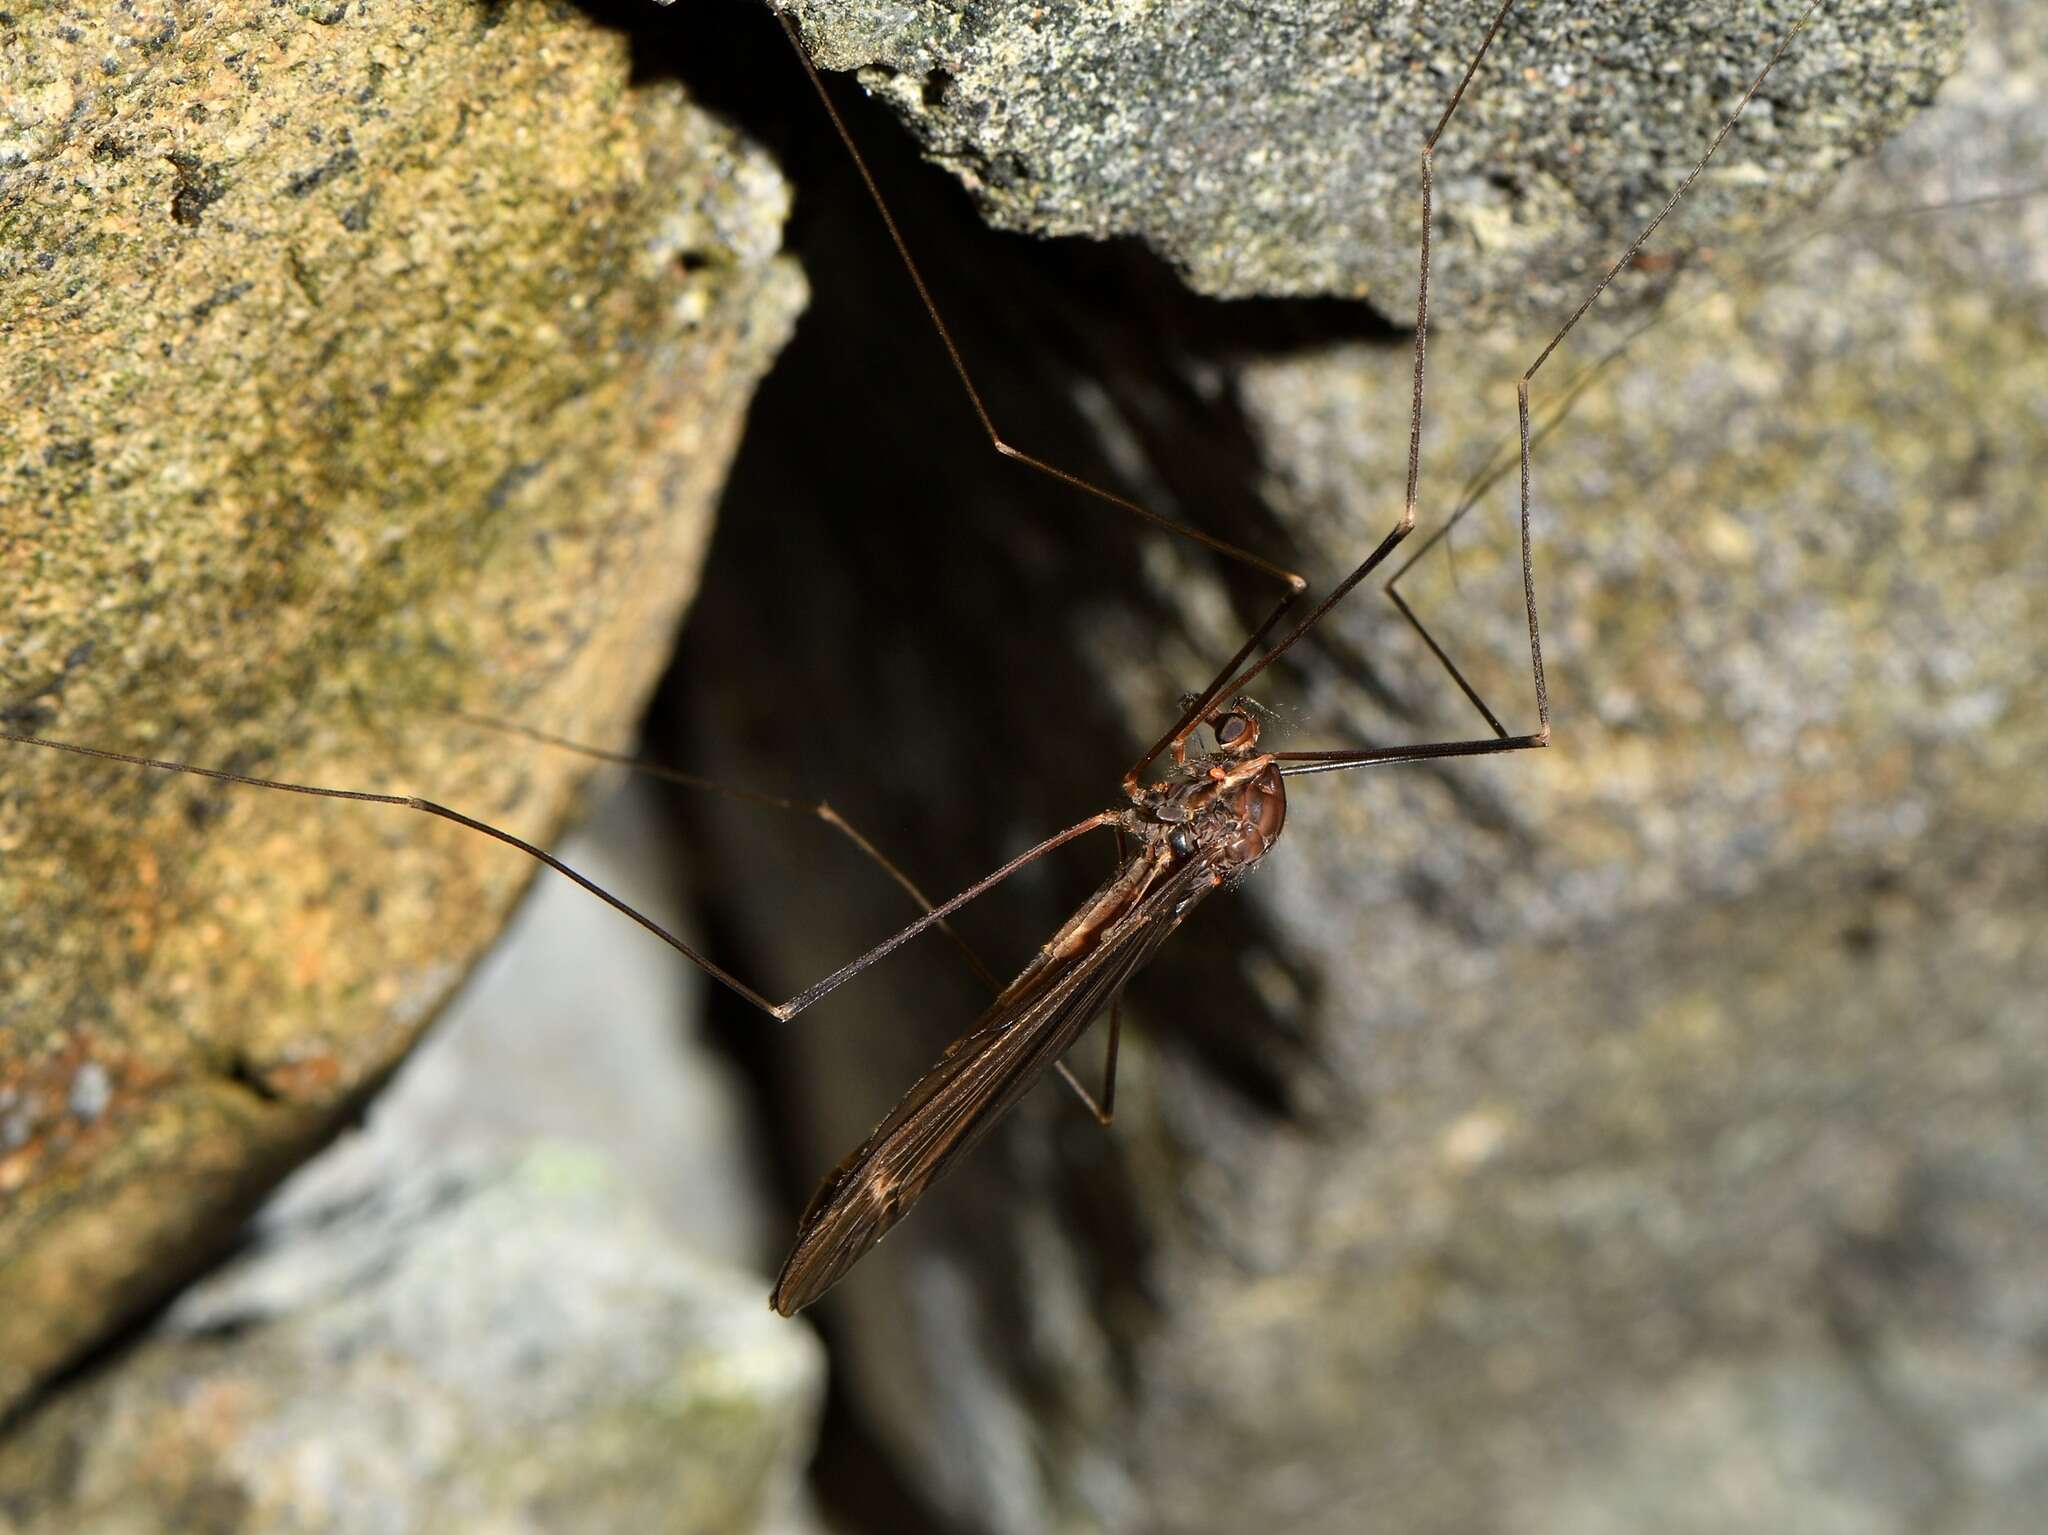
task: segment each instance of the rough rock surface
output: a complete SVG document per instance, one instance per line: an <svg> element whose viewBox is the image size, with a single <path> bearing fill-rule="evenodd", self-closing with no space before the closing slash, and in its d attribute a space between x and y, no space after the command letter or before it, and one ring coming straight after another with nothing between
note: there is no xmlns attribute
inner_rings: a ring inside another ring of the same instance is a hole
<svg viewBox="0 0 2048 1535"><path fill-rule="evenodd" d="M1370 7L1348 0L1107 4L1001 0L942 5L790 0L821 60L834 68L864 67L935 156L957 174L1000 226L1045 234L1138 235L1179 267L1196 290L1225 296L1362 296L1397 320L1412 312L1418 155L1495 9L1494 0ZM1497 317L1530 296L1546 307L1581 286L1589 254L1620 248L1697 156L1712 125L1805 7L1805 1L1591 6L1579 0L1526 0L1508 20L1492 64L1438 151L1444 299ZM1824 9L1687 220L1686 244L1754 228L1814 200L1843 166L1903 120L1953 65L1966 7L1882 0Z"/></svg>
<svg viewBox="0 0 2048 1535"><path fill-rule="evenodd" d="M87 1530L324 1531L671 1531L686 1535L752 1535L784 1517L810 1437L822 1383L822 1356L809 1330L784 1324L762 1305L758 1279L699 1260L661 1232L598 1155L559 1144L534 1148L509 1163L326 1158L286 1188L255 1229L252 1250L183 1295L161 1325L101 1377L69 1392L0 1448L0 1508L21 1535Z"/></svg>
<svg viewBox="0 0 2048 1535"><path fill-rule="evenodd" d="M2048 720L2037 679L2047 638L2048 199L1928 206L2040 180L2048 40L2037 7L1994 6L1936 109L1813 218L1691 263L1647 336L1593 379L1537 455L1537 552L1559 739L1546 754L1299 782L1285 839L1240 893L1210 902L1129 994L1117 1127L1107 1136L1048 1084L818 1310L870 1433L960 1529L1631 1530L2025 1531L2048 1496L2042 1353L2048 1262L2042 1169ZM1117 773L1235 642L1270 590L993 460L852 195L809 188L831 246L814 318L756 419L777 435L736 467L733 514L685 648L693 693L674 734L708 771L829 795L930 889L950 890L1114 798ZM1038 250L957 228L955 201L882 167L999 424L1011 439L1331 582L1394 521L1405 440L1408 351L1319 305L1189 305L1129 252ZM942 944L894 958L760 1048L784 1088L791 1208L973 1017L981 996ZM817 841L719 815L704 825L732 961L785 995L896 926L888 888ZM1461 737L1483 728L1385 602L1367 592L1261 692L1280 746ZM1514 729L1531 717L1507 485L1407 589ZM1423 496L1432 522L1513 432L1512 378L1557 320L1541 305L1504 328L1437 332ZM1007 974L1103 874L1107 845L1035 866L964 913L961 928ZM1541 375L1539 409L1629 327L1601 321Z"/></svg>
<svg viewBox="0 0 2048 1535"><path fill-rule="evenodd" d="M631 88L627 45L568 8L511 5L47 5L0 18L0 582L8 594L0 673L3 728L321 784L420 792L541 839L565 816L583 766L453 722L451 704L616 745L636 717L694 581L715 495L747 400L800 304L801 279L774 255L788 194L768 164L666 87ZM0 744L0 1405L8 1403L200 1262L230 1222L390 1068L490 936L533 870L513 853L397 809L309 802Z"/></svg>
<svg viewBox="0 0 2048 1535"><path fill-rule="evenodd" d="M538 880L491 952L354 1129L293 1175L260 1212L231 1265L199 1282L141 1336L49 1396L0 1450L0 1514L14 1531L179 1527L220 1531L643 1528L784 1535L813 1531L801 1485L822 1384L822 1356L809 1329L769 1315L758 1173L744 1153L729 1070L679 1028L702 986L695 969L658 943L617 941L617 917L562 880ZM661 793L639 780L621 786L559 848L562 857L667 926L682 921L679 869L633 858L659 831Z"/></svg>

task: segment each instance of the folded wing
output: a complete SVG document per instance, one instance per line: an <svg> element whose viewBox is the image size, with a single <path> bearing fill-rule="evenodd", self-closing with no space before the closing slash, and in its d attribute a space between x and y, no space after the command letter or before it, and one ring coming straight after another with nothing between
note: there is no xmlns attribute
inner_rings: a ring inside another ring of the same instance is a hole
<svg viewBox="0 0 2048 1535"><path fill-rule="evenodd" d="M982 1138L1007 1109L1046 1073L1212 887L1193 863L1171 871L1103 931L1098 942L1079 954L1035 965L1007 990L977 1027L921 1078L866 1140L826 1179L801 1220L797 1241L779 1276L770 1304L788 1316L820 1297L893 1227L940 1175Z"/></svg>

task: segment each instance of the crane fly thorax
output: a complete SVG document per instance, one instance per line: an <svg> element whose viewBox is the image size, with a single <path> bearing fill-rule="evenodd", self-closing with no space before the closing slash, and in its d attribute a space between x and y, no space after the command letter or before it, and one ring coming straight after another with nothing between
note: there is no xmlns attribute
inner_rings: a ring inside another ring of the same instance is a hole
<svg viewBox="0 0 2048 1535"><path fill-rule="evenodd" d="M1258 724L1244 708L1236 707L1215 719L1216 751L1186 760L1168 780L1142 790L1134 813L1135 831L1163 848L1176 863L1199 858L1208 864L1214 884L1231 881L1257 863L1277 840L1285 821L1286 797L1280 768L1271 756L1257 753Z"/></svg>

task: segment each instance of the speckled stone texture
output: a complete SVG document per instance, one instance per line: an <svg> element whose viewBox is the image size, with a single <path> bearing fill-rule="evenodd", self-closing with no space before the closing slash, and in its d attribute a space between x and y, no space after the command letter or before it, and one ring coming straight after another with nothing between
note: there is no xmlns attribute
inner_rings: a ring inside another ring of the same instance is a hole
<svg viewBox="0 0 2048 1535"><path fill-rule="evenodd" d="M1811 216L1682 264L1650 329L1592 377L1536 453L1537 555L1558 736L1548 753L1297 782L1285 838L1241 892L1209 902L1128 995L1117 1127L1106 1136L1051 1083L919 1207L819 1310L874 1442L959 1529L1225 1532L2030 1531L2048 1499L2045 1110L2048 1106L2048 717L2038 679L2048 639L2048 199L1942 206L2040 183L2048 41L2037 6L1990 6L1937 106ZM742 460L734 483L775 514L776 539L722 546L689 642L696 696L676 731L701 766L831 796L930 889L951 890L1115 797L1117 774L1239 639L1270 590L990 459L916 312L876 239L820 281L814 391L782 420L806 462ZM1041 250L955 228L952 200L890 166L897 202L1006 436L1331 584L1398 515L1408 407L1408 342L1325 305L1195 305L1129 252ZM760 1048L784 1081L792 1209L986 1000L938 944L891 961ZM706 820L725 944L778 995L825 972L899 922L886 886L818 843L719 816ZM1258 691L1283 748L1467 736L1485 727L1372 589ZM1546 302L1484 327L1451 302L1434 339L1422 516L1435 526L1513 433L1513 378L1561 318ZM1533 723L1507 481L1406 589L1513 729ZM977 902L960 926L1006 975L1105 872L1111 848L1082 846ZM1539 414L1649 313L1669 268L1623 274L1632 290L1539 376ZM763 593L802 593L764 622Z"/></svg>
<svg viewBox="0 0 2048 1535"><path fill-rule="evenodd" d="M1001 227L1058 235L1138 236L1174 263L1196 290L1225 297L1321 294L1365 299L1396 319L1412 314L1417 156L1497 5L1491 0L1369 6L1356 0L1129 0L1125 3L970 0L963 4L789 0L821 60L838 69L859 66ZM1624 6L1530 0L1511 15L1490 70L1439 151L1444 298L1502 317L1528 296L1547 309L1581 288L1588 253L1619 248L1699 154L1707 133L1806 6L1803 0L1701 5L1691 0ZM1687 221L1682 246L1750 231L1813 201L1845 163L1903 120L1953 65L1966 7L1918 0L1827 5Z"/></svg>
<svg viewBox="0 0 2048 1535"><path fill-rule="evenodd" d="M0 710L4 728L313 783L426 794L534 838L547 838L571 806L583 766L456 723L455 705L616 746L626 739L695 582L710 512L747 400L801 304L801 278L775 255L788 194L773 168L667 86L632 88L626 44L567 6L368 3L340 5L37 5L0 18ZM0 744L0 1406L191 1271L248 1201L312 1147L406 1049L534 871L515 854L398 809L313 803Z"/></svg>
<svg viewBox="0 0 2048 1535"><path fill-rule="evenodd" d="M247 1253L188 1292L120 1367L73 1391L0 1448L0 1506L19 1535L91 1530L453 1532L662 1531L682 1535L753 1535L787 1515L818 1407L823 1363L814 1336L769 1314L752 1278L696 1259L660 1232L595 1153L545 1144L505 1162L359 1160L347 1174L333 1157L267 1209Z"/></svg>

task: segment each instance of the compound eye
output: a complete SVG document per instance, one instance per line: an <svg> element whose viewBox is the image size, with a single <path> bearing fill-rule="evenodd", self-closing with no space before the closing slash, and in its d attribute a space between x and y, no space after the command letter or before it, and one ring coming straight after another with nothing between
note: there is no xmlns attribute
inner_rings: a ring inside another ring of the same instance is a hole
<svg viewBox="0 0 2048 1535"><path fill-rule="evenodd" d="M1196 850L1196 844L1194 836L1186 826L1175 826L1169 833L1167 839L1168 845L1176 858L1184 860L1193 856Z"/></svg>
<svg viewBox="0 0 2048 1535"><path fill-rule="evenodd" d="M1220 719L1215 726L1215 735L1221 749L1234 752L1247 750L1257 741L1257 727L1248 715L1240 711L1233 711Z"/></svg>

